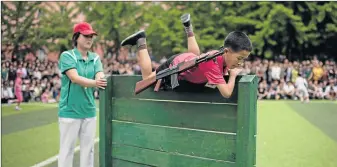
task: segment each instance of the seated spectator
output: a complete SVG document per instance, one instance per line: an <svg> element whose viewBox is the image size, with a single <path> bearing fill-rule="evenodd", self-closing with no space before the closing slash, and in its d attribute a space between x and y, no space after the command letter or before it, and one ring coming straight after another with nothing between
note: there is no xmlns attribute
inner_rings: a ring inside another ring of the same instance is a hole
<svg viewBox="0 0 337 167"><path fill-rule="evenodd" d="M315 90L314 97L317 99L324 99L324 98L323 83L319 83L318 85L318 81L316 81L314 82Z"/></svg>
<svg viewBox="0 0 337 167"><path fill-rule="evenodd" d="M267 99L273 99L278 100L280 98L278 90L278 82L276 79L275 82L274 80L268 90Z"/></svg>
<svg viewBox="0 0 337 167"><path fill-rule="evenodd" d="M41 101L42 87L40 83L36 83L38 84L34 87L34 93L33 94L35 98L34 100L37 101Z"/></svg>
<svg viewBox="0 0 337 167"><path fill-rule="evenodd" d="M296 91L294 86L292 82L290 81L288 81L287 84L284 85L283 89L285 97L285 99L294 99L296 98L295 93Z"/></svg>
<svg viewBox="0 0 337 167"><path fill-rule="evenodd" d="M1 91L1 103L6 103L11 104L12 102L13 99L14 101L14 94L12 88L10 88L7 82L3 83L2 82Z"/></svg>
<svg viewBox="0 0 337 167"><path fill-rule="evenodd" d="M262 99L266 99L267 95L268 95L267 86L265 83L264 85L265 79L262 83L261 81L258 87L258 99L261 100Z"/></svg>
<svg viewBox="0 0 337 167"><path fill-rule="evenodd" d="M310 80L308 86L309 99L315 99L316 98L315 95L315 91L316 89L314 84L312 80Z"/></svg>
<svg viewBox="0 0 337 167"><path fill-rule="evenodd" d="M281 83L277 85L277 91L280 99L285 99L285 95L286 97L284 90L285 83L283 78L282 80L281 78L280 82Z"/></svg>
<svg viewBox="0 0 337 167"><path fill-rule="evenodd" d="M330 84L326 86L324 94L325 94L325 98L329 100L336 100L337 89L337 85L336 87L334 82L336 81L334 79L330 79L329 83Z"/></svg>
<svg viewBox="0 0 337 167"><path fill-rule="evenodd" d="M48 90L50 89L45 89L45 90L41 96L41 101L44 103L55 103L56 101L56 100L52 98L52 95L50 91Z"/></svg>

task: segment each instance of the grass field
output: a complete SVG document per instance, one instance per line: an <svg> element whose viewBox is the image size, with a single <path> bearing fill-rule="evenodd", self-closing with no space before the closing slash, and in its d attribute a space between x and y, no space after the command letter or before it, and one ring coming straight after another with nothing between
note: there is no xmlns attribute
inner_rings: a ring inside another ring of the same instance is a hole
<svg viewBox="0 0 337 167"><path fill-rule="evenodd" d="M326 101L315 101L308 104L303 104L296 101L258 101L258 108L257 153L257 167L337 167L337 129L337 103ZM30 103L22 105L23 111L15 111L13 106L2 105L2 114L1 118L2 130L2 167L29 167L58 154L58 144L57 104L52 104ZM95 164L98 165L98 148L96 143L95 158ZM79 157L76 153L74 166L78 166ZM57 163L55 162L49 165L51 167L56 167Z"/></svg>

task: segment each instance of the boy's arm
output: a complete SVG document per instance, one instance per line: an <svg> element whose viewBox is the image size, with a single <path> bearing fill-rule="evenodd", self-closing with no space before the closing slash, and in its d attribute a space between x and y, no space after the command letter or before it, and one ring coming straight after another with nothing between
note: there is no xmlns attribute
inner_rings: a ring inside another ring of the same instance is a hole
<svg viewBox="0 0 337 167"><path fill-rule="evenodd" d="M229 98L232 94L234 88L236 76L232 75L231 74L228 82L229 83L219 84L216 85L222 96L226 98Z"/></svg>

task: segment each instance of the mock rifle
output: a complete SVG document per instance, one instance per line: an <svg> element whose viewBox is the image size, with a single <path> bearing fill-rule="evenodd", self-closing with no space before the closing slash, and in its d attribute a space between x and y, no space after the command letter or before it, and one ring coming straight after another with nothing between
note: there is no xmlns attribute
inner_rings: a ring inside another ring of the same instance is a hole
<svg viewBox="0 0 337 167"><path fill-rule="evenodd" d="M195 67L199 65L198 64L214 59L215 57L223 55L224 51L224 47L222 46L216 53L212 54L209 53L204 55L201 55L192 60L184 62L182 62L178 64L160 71L154 76L150 78L137 82L135 88L135 94L138 94L156 83L156 85L154 89L154 91L158 92L161 85L162 79L169 76L171 77L171 85L172 89L179 85L178 80L178 75L183 72L190 69Z"/></svg>

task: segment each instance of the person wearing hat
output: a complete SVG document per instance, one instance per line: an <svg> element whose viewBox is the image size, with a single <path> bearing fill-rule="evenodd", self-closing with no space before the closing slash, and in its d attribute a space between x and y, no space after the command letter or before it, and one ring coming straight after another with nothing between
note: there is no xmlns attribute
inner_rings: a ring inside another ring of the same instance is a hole
<svg viewBox="0 0 337 167"><path fill-rule="evenodd" d="M61 87L58 116L59 118L60 142L58 161L58 167L71 167L73 163L74 151L75 146L78 136L80 141L80 167L94 167L94 142L96 131L96 106L94 98L94 89L99 88L104 89L107 83L104 77L102 63L99 56L95 53L90 51L93 44L93 39L97 34L89 23L83 22L77 24L73 28L73 38L72 36L73 49L61 53L59 60L59 68L62 74L61 79Z"/></svg>

